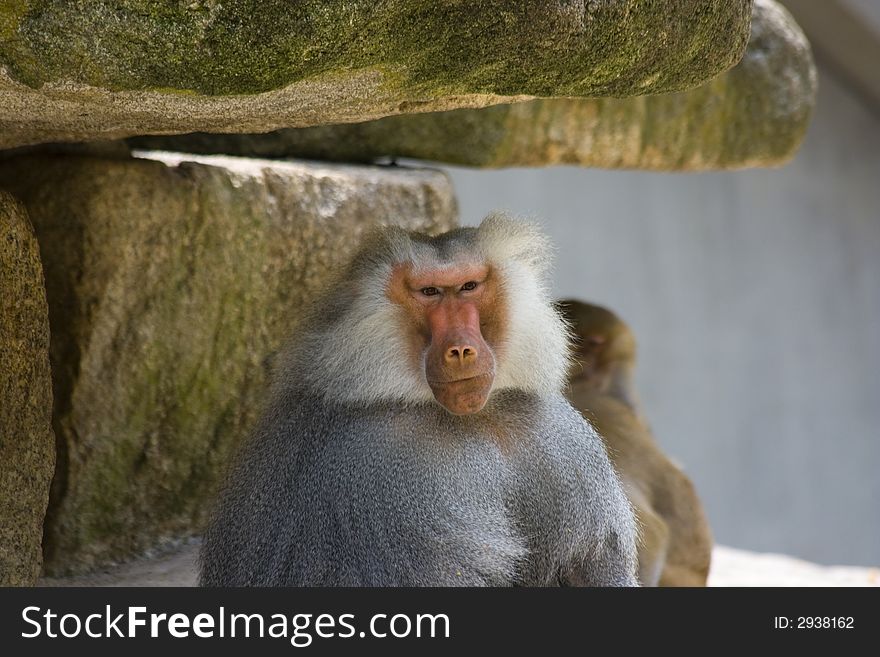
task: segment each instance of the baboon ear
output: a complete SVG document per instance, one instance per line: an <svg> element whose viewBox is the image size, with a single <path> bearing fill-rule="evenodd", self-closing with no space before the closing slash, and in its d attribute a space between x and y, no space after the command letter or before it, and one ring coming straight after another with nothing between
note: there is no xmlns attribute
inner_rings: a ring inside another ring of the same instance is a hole
<svg viewBox="0 0 880 657"><path fill-rule="evenodd" d="M538 273L543 275L548 271L552 263L553 249L551 242L538 225L522 220L516 219L503 213L496 213L489 214L482 222L478 230L478 239L484 253L490 258L501 262L512 259L522 262Z"/></svg>
<svg viewBox="0 0 880 657"><path fill-rule="evenodd" d="M389 274L394 265L414 261L415 256L411 234L400 226L391 225L368 228L358 239L359 245L345 273L344 279L357 281L384 277Z"/></svg>

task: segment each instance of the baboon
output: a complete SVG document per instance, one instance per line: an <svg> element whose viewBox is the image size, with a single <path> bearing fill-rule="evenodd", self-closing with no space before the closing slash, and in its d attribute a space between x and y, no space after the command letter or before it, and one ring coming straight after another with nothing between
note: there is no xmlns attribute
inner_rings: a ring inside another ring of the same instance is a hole
<svg viewBox="0 0 880 657"><path fill-rule="evenodd" d="M567 397L591 421L602 437L635 511L640 530L638 553L640 583L644 586L705 586L710 564L712 540L708 523L692 482L660 449L642 415L633 380L636 357L636 341L629 327L612 312L604 308L574 300L565 300L558 303L558 307L575 332L575 357L570 373Z"/></svg>
<svg viewBox="0 0 880 657"><path fill-rule="evenodd" d="M550 302L545 282L551 246L537 227L495 214L476 227L461 228L433 237L389 227L374 233L306 317L281 362L262 419L235 459L199 556L201 585L366 586L636 585L635 518L599 436L561 394L569 361L567 329Z"/></svg>

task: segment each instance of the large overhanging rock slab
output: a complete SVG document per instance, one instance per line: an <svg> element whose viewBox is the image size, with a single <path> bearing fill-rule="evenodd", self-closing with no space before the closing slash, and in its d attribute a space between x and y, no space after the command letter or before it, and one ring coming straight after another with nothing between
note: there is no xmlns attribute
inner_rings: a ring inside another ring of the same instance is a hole
<svg viewBox="0 0 880 657"><path fill-rule="evenodd" d="M390 117L365 123L282 130L270 134L247 135L200 134L132 140L136 144L198 152L228 152L270 157L297 156L329 160L368 161L382 157L408 157L478 167L543 166L557 164L659 170L709 170L781 165L792 157L804 137L815 101L817 84L815 68L807 40L788 12L772 0L756 0L748 49L742 61L730 71L691 91L631 98L545 99L487 108Z"/></svg>
<svg viewBox="0 0 880 657"><path fill-rule="evenodd" d="M33 585L41 571L43 525L55 463L55 441L51 426L52 412L52 384L49 361L49 320L39 248L24 207L8 194L0 191L0 586Z"/></svg>
<svg viewBox="0 0 880 657"><path fill-rule="evenodd" d="M272 357L312 297L326 287L371 227L390 223L430 232L446 231L457 223L456 203L447 176L434 170L268 162L235 158L208 158L202 163L67 156L26 156L0 162L0 187L7 187L26 205L40 241L48 295L59 460L46 527L46 572L80 572L200 530L212 506L213 496L231 447L247 430L260 405Z"/></svg>
<svg viewBox="0 0 880 657"><path fill-rule="evenodd" d="M741 57L748 39L751 0L679 0L653 3L641 0L432 2L356 0L348 2L265 0L178 2L147 0L68 2L64 0L22 0L0 5L0 148L52 141L84 141L153 133L220 132L264 132L282 128L364 121L395 114L484 106L536 96L625 96L690 89L734 65Z"/></svg>

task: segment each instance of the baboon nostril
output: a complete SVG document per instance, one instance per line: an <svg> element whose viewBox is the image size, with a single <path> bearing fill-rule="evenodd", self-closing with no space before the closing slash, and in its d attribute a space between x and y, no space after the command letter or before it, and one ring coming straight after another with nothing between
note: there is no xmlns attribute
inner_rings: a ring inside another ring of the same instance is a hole
<svg viewBox="0 0 880 657"><path fill-rule="evenodd" d="M446 352L445 357L448 362L457 362L462 364L469 360L477 357L477 351L475 348L468 346L455 346L449 348Z"/></svg>

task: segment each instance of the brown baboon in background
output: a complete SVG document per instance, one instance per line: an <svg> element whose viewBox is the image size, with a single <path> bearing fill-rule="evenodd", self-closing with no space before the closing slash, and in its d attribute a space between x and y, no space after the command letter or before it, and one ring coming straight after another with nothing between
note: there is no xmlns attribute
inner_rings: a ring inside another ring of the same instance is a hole
<svg viewBox="0 0 880 657"><path fill-rule="evenodd" d="M262 419L236 459L201 551L200 582L204 585L422 586L427 585L636 585L635 519L599 436L562 395L569 360L566 328L545 291L550 245L535 227L493 214L478 228L462 228L434 237L388 228L368 240L352 263L304 322L279 373Z"/></svg>
<svg viewBox="0 0 880 657"><path fill-rule="evenodd" d="M559 301L557 306L571 325L575 335L575 361L570 371L568 398L594 425L602 437L636 513L640 525L639 578L643 586L705 586L710 564L712 540L708 523L692 482L661 450L641 414L633 380L636 357L636 341L629 327L612 312L604 308L574 300Z"/></svg>

